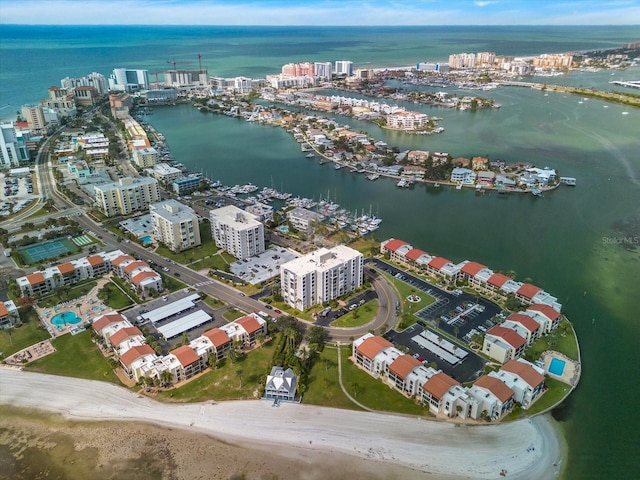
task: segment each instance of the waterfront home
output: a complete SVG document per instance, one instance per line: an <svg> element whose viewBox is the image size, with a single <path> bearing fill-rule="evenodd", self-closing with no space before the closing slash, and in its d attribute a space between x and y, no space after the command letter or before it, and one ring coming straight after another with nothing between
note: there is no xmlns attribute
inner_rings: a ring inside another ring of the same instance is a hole
<svg viewBox="0 0 640 480"><path fill-rule="evenodd" d="M516 180L509 176L498 174L495 179L495 184L506 188L515 188L517 184Z"/></svg>
<svg viewBox="0 0 640 480"><path fill-rule="evenodd" d="M11 327L19 323L20 322L20 318L18 310L15 304L11 299L6 301L0 301L0 329L3 329Z"/></svg>
<svg viewBox="0 0 640 480"><path fill-rule="evenodd" d="M467 184L473 184L476 178L476 174L472 170L465 168L457 167L452 170L451 175L451 182Z"/></svg>
<svg viewBox="0 0 640 480"><path fill-rule="evenodd" d="M525 339L529 347L537 337L541 334L542 330L541 325L531 316L524 313L511 313L501 325L507 328L510 328L515 331Z"/></svg>
<svg viewBox="0 0 640 480"><path fill-rule="evenodd" d="M488 167L489 162L488 158L482 157L480 156L476 156L471 159L471 168L476 171L482 170L486 170Z"/></svg>
<svg viewBox="0 0 640 480"><path fill-rule="evenodd" d="M491 358L503 364L510 360L517 358L523 354L526 346L526 340L515 331L511 329L500 326L495 326L486 332L483 343L482 352Z"/></svg>
<svg viewBox="0 0 640 480"><path fill-rule="evenodd" d="M482 185L491 186L494 184L496 176L495 172L489 171L481 171L477 172L477 183L478 183Z"/></svg>
<svg viewBox="0 0 640 480"><path fill-rule="evenodd" d="M462 157L457 157L451 160L451 164L454 168L456 167L463 168L467 168L469 167L471 162L468 158Z"/></svg>
<svg viewBox="0 0 640 480"><path fill-rule="evenodd" d="M123 371L127 376L128 378L133 379L137 382L141 380L144 377L148 376L149 368L158 357L154 350L149 345L146 344L138 346L134 346L122 354L119 359Z"/></svg>
<svg viewBox="0 0 640 480"><path fill-rule="evenodd" d="M214 328L203 332L202 337L208 342L209 346L207 352L207 356L213 356L217 361L221 360L232 346L232 340L225 331L219 328Z"/></svg>
<svg viewBox="0 0 640 480"><path fill-rule="evenodd" d="M479 404L478 408L481 413L485 413L490 420L497 420L507 413L513 405L514 401L514 392L499 379L488 375L484 375L474 382L473 386L468 391L470 396L474 398Z"/></svg>
<svg viewBox="0 0 640 480"><path fill-rule="evenodd" d="M396 389L410 396L416 395L417 387L416 378L412 378L410 374L416 369L421 368L425 369L420 361L408 354L404 354L399 356L389 364L387 366L386 372L387 382Z"/></svg>
<svg viewBox="0 0 640 480"><path fill-rule="evenodd" d="M431 156L433 166L445 165L451 156L447 153L445 152L434 152Z"/></svg>
<svg viewBox="0 0 640 480"><path fill-rule="evenodd" d="M436 415L443 414L449 417L459 416L462 418L469 418L476 419L478 416L478 403L474 398L470 396L467 389L463 387L454 379L440 370L427 380L420 388L418 394L421 401L424 405L428 405L430 412Z"/></svg>
<svg viewBox="0 0 640 480"><path fill-rule="evenodd" d="M95 317L92 322L92 327L94 331L106 341L108 341L107 328L108 327L113 324L121 324L120 328L128 327L132 326L130 322L126 319L126 317L114 311ZM114 333L113 331L110 333Z"/></svg>
<svg viewBox="0 0 640 480"><path fill-rule="evenodd" d="M526 312L529 315L542 325L541 333L548 333L552 330L558 327L561 319L560 311L555 309L551 306L546 304L533 304L527 307Z"/></svg>
<svg viewBox="0 0 640 480"><path fill-rule="evenodd" d="M130 327L125 327L121 328L111 335L108 339L115 354L116 358L120 358L123 354L131 348L145 344L145 339L143 333L135 325Z"/></svg>
<svg viewBox="0 0 640 480"><path fill-rule="evenodd" d="M292 369L288 367L285 371L281 366L273 366L269 375L267 375L267 379L265 385L264 398L269 399L291 401L295 401L297 386L297 379Z"/></svg>
<svg viewBox="0 0 640 480"><path fill-rule="evenodd" d="M309 232L312 226L321 222L326 217L321 214L301 207L297 207L286 212L287 219L296 230L303 232Z"/></svg>
<svg viewBox="0 0 640 480"><path fill-rule="evenodd" d="M498 378L514 392L514 400L519 403L526 409L544 390L544 370L530 363L523 359L511 360L505 364L496 372L492 372L488 375Z"/></svg>
<svg viewBox="0 0 640 480"><path fill-rule="evenodd" d="M408 165L403 167L402 175L405 176L417 179L423 179L426 172L426 169L423 167L415 165Z"/></svg>
<svg viewBox="0 0 640 480"><path fill-rule="evenodd" d="M541 288L531 284L525 283L520 286L520 287L515 293L516 299L526 305L537 304L545 304L557 311L561 311L561 305L557 300L557 298L550 295Z"/></svg>
<svg viewBox="0 0 640 480"><path fill-rule="evenodd" d="M255 345L258 335L267 336L267 323L263 318L256 314L250 314L220 327L229 337L233 343L238 343L244 346L249 347Z"/></svg>
<svg viewBox="0 0 640 480"><path fill-rule="evenodd" d="M415 165L422 165L426 163L430 155L428 151L414 150L409 151L406 158L409 163Z"/></svg>

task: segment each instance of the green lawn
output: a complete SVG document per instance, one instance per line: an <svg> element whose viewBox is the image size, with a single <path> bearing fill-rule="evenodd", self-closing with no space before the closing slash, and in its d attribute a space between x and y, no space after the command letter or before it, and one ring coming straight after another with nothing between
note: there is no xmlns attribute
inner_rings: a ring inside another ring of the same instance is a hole
<svg viewBox="0 0 640 480"><path fill-rule="evenodd" d="M276 341L271 340L261 347L247 353L244 359L231 364L226 358L220 367L208 372L179 388L160 392L158 396L162 399L183 402L199 402L211 399L218 400L251 399L255 398L254 393L264 386L266 376L271 369L271 362Z"/></svg>
<svg viewBox="0 0 640 480"><path fill-rule="evenodd" d="M34 310L30 310L27 314L21 314L22 325L4 330L0 330L0 352L2 352L0 359L5 358L29 346L50 338L49 334L42 326Z"/></svg>
<svg viewBox="0 0 640 480"><path fill-rule="evenodd" d="M138 304L145 303L137 294L133 289L131 285L120 278L115 274L111 276L111 281L118 287L123 291L127 293L127 294L132 300ZM164 276L163 281L164 283Z"/></svg>
<svg viewBox="0 0 640 480"><path fill-rule="evenodd" d="M571 388L569 385L563 383L558 380L547 377L545 379L545 383L548 388L548 390L539 397L529 409L525 410L519 407L515 408L505 419L505 421L510 421L525 417L526 416L531 416L543 411L555 405L563 399L570 392Z"/></svg>
<svg viewBox="0 0 640 480"><path fill-rule="evenodd" d="M205 257L202 257L198 260L189 263L189 267L195 270L199 270L207 268L216 270L227 271L229 263L225 259L221 254L213 254ZM233 258L232 262L236 260Z"/></svg>
<svg viewBox="0 0 640 480"><path fill-rule="evenodd" d="M357 406L342 392L338 380L337 352L336 348L327 346L320 354L320 356L312 368L308 378L308 386L302 401L306 404L320 405L330 407L357 410L362 410Z"/></svg>
<svg viewBox="0 0 640 480"><path fill-rule="evenodd" d="M221 308L222 307L226 305L226 303L219 299L215 297L207 295L204 300L206 304L215 309Z"/></svg>
<svg viewBox="0 0 640 480"><path fill-rule="evenodd" d="M132 304L131 299L125 294L112 282L107 282L97 295L105 304L113 309L118 310L122 309Z"/></svg>
<svg viewBox="0 0 640 480"><path fill-rule="evenodd" d="M86 283L72 287L67 292L55 293L42 298L43 299L38 300L38 306L42 308L51 308L62 302L76 299L85 295L91 291L96 285L96 281L93 280Z"/></svg>
<svg viewBox="0 0 640 480"><path fill-rule="evenodd" d="M182 264L189 264L205 257L215 255L218 251L214 241L212 240L211 229L209 223L200 223L199 226L202 245L177 253L173 252L163 245L161 245L157 248L156 253L164 257Z"/></svg>
<svg viewBox="0 0 640 480"><path fill-rule="evenodd" d="M233 308L229 308L228 310L223 313L223 316L227 321L231 322L246 315L245 313L237 309Z"/></svg>
<svg viewBox="0 0 640 480"><path fill-rule="evenodd" d="M338 327L347 328L365 325L374 320L378 310L378 300L372 300L357 308L336 320L330 325L333 327Z"/></svg>
<svg viewBox="0 0 640 480"><path fill-rule="evenodd" d="M527 348L524 358L532 362L540 358L543 352L547 350L554 350L563 353L573 360L578 360L578 346L576 342L572 326L568 320L563 319L558 328L547 335L539 338L533 342L531 346Z"/></svg>
<svg viewBox="0 0 640 480"><path fill-rule="evenodd" d="M111 382L120 385L120 383L107 359L103 357L98 348L92 341L90 331L87 330L75 336L68 334L56 338L51 342L57 351L52 354L35 361L27 366L28 370L43 373Z"/></svg>

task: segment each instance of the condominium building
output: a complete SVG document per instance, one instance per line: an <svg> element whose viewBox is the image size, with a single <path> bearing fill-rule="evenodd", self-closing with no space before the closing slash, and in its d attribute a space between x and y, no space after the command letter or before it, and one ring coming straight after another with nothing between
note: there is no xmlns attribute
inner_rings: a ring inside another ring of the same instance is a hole
<svg viewBox="0 0 640 480"><path fill-rule="evenodd" d="M323 79L330 80L332 77L332 73L333 67L331 62L314 62L314 72L316 77Z"/></svg>
<svg viewBox="0 0 640 480"><path fill-rule="evenodd" d="M217 247L225 250L232 255L239 259L244 259L261 253L265 251L264 233L264 226L255 216L240 209L234 206L227 206L210 211L210 220L212 232L212 236L215 240Z"/></svg>
<svg viewBox="0 0 640 480"><path fill-rule="evenodd" d="M0 167L8 167L17 166L21 160L29 160L29 155L26 142L23 134L15 130L14 123L0 123Z"/></svg>
<svg viewBox="0 0 640 480"><path fill-rule="evenodd" d="M24 105L21 110L23 118L27 121L30 131L35 135L41 135L47 133L46 123L45 119L42 105Z"/></svg>
<svg viewBox="0 0 640 480"><path fill-rule="evenodd" d="M198 222L198 218L193 209L178 202L175 200L171 199L161 202L152 204L149 206L153 225L154 236L156 241L165 245L172 251L177 252L196 246L201 245L201 241Z"/></svg>
<svg viewBox="0 0 640 480"><path fill-rule="evenodd" d="M143 168L151 167L157 163L159 158L159 154L157 150L153 147L146 147L142 148L134 148L132 151L132 160L138 167Z"/></svg>
<svg viewBox="0 0 640 480"><path fill-rule="evenodd" d="M108 82L110 91L119 91L132 92L140 90L149 90L148 70L136 69L116 68L110 76Z"/></svg>
<svg viewBox="0 0 640 480"><path fill-rule="evenodd" d="M112 182L95 186L96 198L96 204L106 216L127 215L135 211L148 210L150 203L160 202L160 190L158 182L155 178L147 177L134 178L128 177L120 178L117 182Z"/></svg>
<svg viewBox="0 0 640 480"><path fill-rule="evenodd" d="M303 310L317 304L323 304L346 294L356 289L362 285L363 277L363 254L347 246L339 245L330 249L322 248L316 251L281 265L281 288L284 301L294 308Z"/></svg>
<svg viewBox="0 0 640 480"><path fill-rule="evenodd" d="M462 53L458 54L454 54L450 55L448 63L450 68L454 69L472 67L476 67L476 55L472 53Z"/></svg>
<svg viewBox="0 0 640 480"><path fill-rule="evenodd" d="M335 75L340 76L351 76L353 73L353 62L344 60L342 61L335 61Z"/></svg>

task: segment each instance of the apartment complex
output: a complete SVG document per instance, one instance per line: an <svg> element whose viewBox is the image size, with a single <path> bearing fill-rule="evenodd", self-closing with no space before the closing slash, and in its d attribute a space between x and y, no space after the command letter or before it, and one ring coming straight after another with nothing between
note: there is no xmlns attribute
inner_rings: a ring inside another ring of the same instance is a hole
<svg viewBox="0 0 640 480"><path fill-rule="evenodd" d="M363 281L363 254L347 246L339 245L330 249L323 248L281 265L281 288L284 301L292 307L302 311L316 304L323 304L340 297L360 287Z"/></svg>
<svg viewBox="0 0 640 480"><path fill-rule="evenodd" d="M160 201L160 190L158 182L155 178L147 177L134 178L128 177L120 178L117 182L112 182L95 186L96 204L106 216L127 215L135 211L147 210L150 204Z"/></svg>
<svg viewBox="0 0 640 480"><path fill-rule="evenodd" d="M132 151L132 159L135 164L140 168L146 168L151 167L157 164L159 157L159 152L153 147L145 147L141 148L134 148Z"/></svg>
<svg viewBox="0 0 640 480"><path fill-rule="evenodd" d="M36 271L31 274L15 279L21 291L22 296L31 297L44 294L64 285L70 285L89 278L98 277L112 271L130 283L143 294L147 294L152 290L159 292L163 288L161 276L156 272L145 262L136 259L130 255L126 255L119 250L108 252L103 252L62 263L48 268L42 271Z"/></svg>
<svg viewBox="0 0 640 480"><path fill-rule="evenodd" d="M27 139L24 134L16 129L14 123L8 122L0 124L0 167L4 167L8 168L19 165L20 161L29 159L29 155L27 147Z"/></svg>
<svg viewBox="0 0 640 480"><path fill-rule="evenodd" d="M198 218L193 209L180 203L171 199L149 205L155 240L165 245L174 252L178 252L196 246L201 245L201 241L198 222Z"/></svg>
<svg viewBox="0 0 640 480"><path fill-rule="evenodd" d="M149 90L148 70L136 69L116 68L110 76L108 82L109 90L114 91L134 92L140 90Z"/></svg>
<svg viewBox="0 0 640 480"><path fill-rule="evenodd" d="M0 301L0 329L4 329L9 328L15 325L20 322L19 312L15 304L11 299L6 301Z"/></svg>
<svg viewBox="0 0 640 480"><path fill-rule="evenodd" d="M225 250L238 259L244 259L261 253L265 251L264 233L264 226L255 216L244 211L234 206L227 206L217 209L211 210L210 215L210 220L212 232L212 236L215 240L217 247Z"/></svg>

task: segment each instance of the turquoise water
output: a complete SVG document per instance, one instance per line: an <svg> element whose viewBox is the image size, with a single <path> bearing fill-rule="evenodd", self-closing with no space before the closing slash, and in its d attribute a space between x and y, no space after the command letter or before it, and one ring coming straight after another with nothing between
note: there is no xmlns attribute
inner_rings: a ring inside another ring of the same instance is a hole
<svg viewBox="0 0 640 480"><path fill-rule="evenodd" d="M456 156L480 155L558 168L561 174L578 178L576 188L563 187L540 198L529 196L498 196L420 186L399 190L392 181L368 182L365 178L305 159L298 146L284 130L200 112L192 107L156 108L148 120L165 135L177 161L228 184L252 182L311 197L330 196L351 211L371 210L384 219L377 238L398 237L428 251L454 260L473 259L501 271L515 270L520 280L529 278L560 299L579 336L583 365L581 383L561 409L555 411L569 446L566 479L637 478L638 414L634 398L638 391L636 362L640 333L637 326L636 287L640 282L640 255L620 249L610 225L615 221L640 215L640 158L637 153L640 110L577 97L518 88L504 88L480 94L494 98L503 108L472 113L411 105L443 120L444 134L425 137L383 131L369 123L345 119L356 131L364 130L398 148L449 152ZM357 67L405 65L446 59L451 52L492 51L510 56L612 47L638 39L638 27L422 27L380 28L288 27L33 27L4 25L0 32L0 108L0 118L14 115L17 106L46 97L46 88L67 76L80 76L95 71L108 75L115 67L148 68L150 72L165 69L170 58L197 66L197 52L202 54L203 65L211 75L260 77L277 71L287 62L352 60ZM609 89L609 79L640 79L640 68L621 72L577 73L545 81ZM616 414L603 411L603 392L630 392L616 398Z"/></svg>
<svg viewBox="0 0 640 480"><path fill-rule="evenodd" d="M277 230L279 230L284 233L288 233L289 231L289 227L287 226L281 226L277 228L279 229Z"/></svg>
<svg viewBox="0 0 640 480"><path fill-rule="evenodd" d="M66 311L68 312L61 312L54 315L51 319L51 323L55 326L74 325L79 323L83 320L76 316L75 312Z"/></svg>
<svg viewBox="0 0 640 480"><path fill-rule="evenodd" d="M153 240L151 236L147 235L148 236L141 237L141 241L145 244L147 244L152 243L152 239Z"/></svg>
<svg viewBox="0 0 640 480"><path fill-rule="evenodd" d="M558 376L562 376L566 363L565 361L557 358L553 358L550 363L548 371L553 374Z"/></svg>

